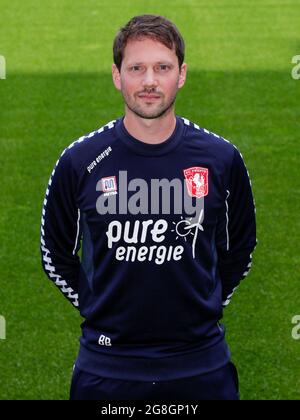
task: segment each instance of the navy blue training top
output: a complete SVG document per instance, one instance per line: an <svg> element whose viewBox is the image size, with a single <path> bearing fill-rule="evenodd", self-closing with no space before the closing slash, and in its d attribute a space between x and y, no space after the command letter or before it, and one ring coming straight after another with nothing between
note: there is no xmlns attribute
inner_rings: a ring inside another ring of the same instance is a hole
<svg viewBox="0 0 300 420"><path fill-rule="evenodd" d="M80 312L84 319L77 365L82 370L105 377L143 381L175 379L212 371L225 365L231 357L220 322L224 305L228 304L235 289L250 270L253 251L256 245L255 209L249 176L241 154L235 146L223 138L181 117L176 116L176 128L168 139L157 144L149 144L135 138L128 133L121 117L74 142L64 150L50 177L42 212L41 241L42 264L47 275Z"/></svg>

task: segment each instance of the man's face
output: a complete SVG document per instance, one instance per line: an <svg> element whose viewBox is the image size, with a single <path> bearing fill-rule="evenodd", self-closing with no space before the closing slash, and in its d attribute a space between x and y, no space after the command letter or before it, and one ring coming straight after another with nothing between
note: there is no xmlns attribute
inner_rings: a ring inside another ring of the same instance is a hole
<svg viewBox="0 0 300 420"><path fill-rule="evenodd" d="M171 50L161 43L155 40L148 38L144 38L140 40L129 40L124 51L124 55L120 73L114 63L112 67L113 79L116 88L121 91L128 111L129 110L141 118L152 119L157 118L167 113L172 107L175 101L177 91L184 85L186 74L186 65L184 62L179 71L178 59L174 50Z"/></svg>

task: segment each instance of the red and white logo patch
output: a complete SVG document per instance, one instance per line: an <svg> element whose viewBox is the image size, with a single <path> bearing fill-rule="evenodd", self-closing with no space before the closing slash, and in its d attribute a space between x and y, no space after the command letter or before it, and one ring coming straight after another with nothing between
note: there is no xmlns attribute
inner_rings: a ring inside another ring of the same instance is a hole
<svg viewBox="0 0 300 420"><path fill-rule="evenodd" d="M201 167L192 167L184 170L184 174L188 192L191 197L195 197L200 198L206 196L208 193L208 169Z"/></svg>
<svg viewBox="0 0 300 420"><path fill-rule="evenodd" d="M112 192L117 191L117 187L116 178L115 176L109 176L111 177L106 177L101 179L102 183L102 190L104 193L108 192Z"/></svg>

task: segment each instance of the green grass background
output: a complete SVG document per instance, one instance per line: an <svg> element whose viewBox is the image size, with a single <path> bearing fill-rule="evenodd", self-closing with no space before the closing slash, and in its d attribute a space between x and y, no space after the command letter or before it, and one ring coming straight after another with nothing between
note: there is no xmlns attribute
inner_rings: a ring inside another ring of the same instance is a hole
<svg viewBox="0 0 300 420"><path fill-rule="evenodd" d="M299 190L300 82L291 78L292 57L300 52L300 5L298 0L240 0L132 1L84 0L22 1L0 0L0 54L6 57L8 78L0 81L0 313L6 318L7 338L0 341L0 399L67 399L72 368L78 348L80 316L41 272L39 249L41 206L49 176L60 153L72 141L123 114L123 106L120 95L114 88L111 81L112 41L118 29L135 14L152 13L165 15L178 25L186 41L187 83L178 95L176 113L224 136L240 148L251 176L257 206L258 242L251 273L239 288L225 314L224 321L233 358L239 370L241 395L242 399L300 399L300 341L291 339L292 317L300 313L299 252Z"/></svg>

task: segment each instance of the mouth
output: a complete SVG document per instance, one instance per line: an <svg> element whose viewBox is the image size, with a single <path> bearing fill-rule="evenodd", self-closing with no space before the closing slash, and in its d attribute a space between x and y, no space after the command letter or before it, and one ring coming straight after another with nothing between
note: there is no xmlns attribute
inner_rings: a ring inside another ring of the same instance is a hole
<svg viewBox="0 0 300 420"><path fill-rule="evenodd" d="M155 100L160 98L161 97L156 95L150 94L151 95L144 94L138 95L139 98L146 100Z"/></svg>

